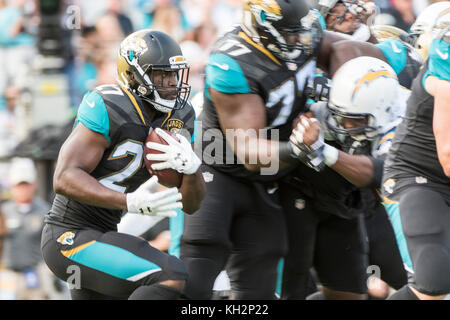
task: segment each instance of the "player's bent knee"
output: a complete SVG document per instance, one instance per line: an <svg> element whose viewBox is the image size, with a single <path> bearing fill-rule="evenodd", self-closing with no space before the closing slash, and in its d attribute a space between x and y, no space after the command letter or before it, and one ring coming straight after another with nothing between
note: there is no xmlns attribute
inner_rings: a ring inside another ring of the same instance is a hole
<svg viewBox="0 0 450 320"><path fill-rule="evenodd" d="M336 290L325 287L323 287L322 290L323 296L324 296L326 300L366 300L368 297L368 295L363 293L359 293L343 291Z"/></svg>
<svg viewBox="0 0 450 320"><path fill-rule="evenodd" d="M219 264L215 261L211 259L199 258L188 258L184 260L188 268L189 272L189 278L184 289L184 296L190 299L195 299L206 300L211 299L212 295L212 291L214 284L215 280L222 269L223 266Z"/></svg>
<svg viewBox="0 0 450 320"><path fill-rule="evenodd" d="M170 287L179 291L181 291L184 289L186 281L182 280L167 280L159 283L160 285L164 285L165 286Z"/></svg>
<svg viewBox="0 0 450 320"><path fill-rule="evenodd" d="M450 254L448 248L440 244L428 244L421 247L415 256L414 260L415 288L420 292L432 296L442 295L450 293L450 278L448 275L450 268Z"/></svg>
<svg viewBox="0 0 450 320"><path fill-rule="evenodd" d="M188 277L188 272L185 264L179 259L174 256L170 256L168 261L170 262L164 267L164 273L166 274L165 279L170 280L179 280L186 281Z"/></svg>

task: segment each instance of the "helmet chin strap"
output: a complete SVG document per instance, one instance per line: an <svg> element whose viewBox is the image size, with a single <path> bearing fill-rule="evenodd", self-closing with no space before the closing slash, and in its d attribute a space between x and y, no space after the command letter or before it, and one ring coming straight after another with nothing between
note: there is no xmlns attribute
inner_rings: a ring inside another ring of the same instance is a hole
<svg viewBox="0 0 450 320"><path fill-rule="evenodd" d="M153 90L153 97L151 98L146 94L142 94L142 90L146 90L148 89L141 85L137 89L142 95L141 98L149 103L158 111L164 113L168 113L173 110L175 106L177 101L176 99L172 100L164 99L158 94L157 90Z"/></svg>
<svg viewBox="0 0 450 320"><path fill-rule="evenodd" d="M152 92L148 92L150 89L141 84L137 88L138 93L140 93L142 98L148 102L157 110L163 113L168 113L173 110L173 109L176 104L176 99L172 100L164 99L160 96L156 89L153 89ZM151 87L153 84L148 76L142 69L138 64L134 63L136 67L142 78L148 87ZM153 98L147 97L153 93Z"/></svg>

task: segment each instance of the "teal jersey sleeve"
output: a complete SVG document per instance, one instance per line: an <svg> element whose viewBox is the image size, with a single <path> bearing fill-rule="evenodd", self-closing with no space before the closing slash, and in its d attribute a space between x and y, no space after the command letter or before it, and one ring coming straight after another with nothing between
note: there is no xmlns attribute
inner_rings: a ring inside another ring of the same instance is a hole
<svg viewBox="0 0 450 320"><path fill-rule="evenodd" d="M431 44L429 50L428 70L425 74L422 80L423 87L425 79L428 75L432 75L440 79L450 81L450 69L449 48L450 44L443 40L434 40Z"/></svg>
<svg viewBox="0 0 450 320"><path fill-rule="evenodd" d="M443 80L450 81L450 74L449 43L442 40L436 40L438 41L433 41L430 47L429 52L430 61L429 68L431 74Z"/></svg>
<svg viewBox="0 0 450 320"><path fill-rule="evenodd" d="M251 91L250 87L241 67L234 59L224 54L211 54L206 67L206 87L210 87L218 91L225 93L250 93Z"/></svg>
<svg viewBox="0 0 450 320"><path fill-rule="evenodd" d="M80 122L85 126L91 130L97 132L101 134L110 142L111 142L109 135L109 118L105 104L103 98L96 92L89 92L85 94L85 95L79 107L76 121L75 126Z"/></svg>
<svg viewBox="0 0 450 320"><path fill-rule="evenodd" d="M386 39L375 45L383 52L383 53L386 58L388 62L398 75L404 68L406 64L407 60L407 52L406 48L402 42L398 40L394 39Z"/></svg>

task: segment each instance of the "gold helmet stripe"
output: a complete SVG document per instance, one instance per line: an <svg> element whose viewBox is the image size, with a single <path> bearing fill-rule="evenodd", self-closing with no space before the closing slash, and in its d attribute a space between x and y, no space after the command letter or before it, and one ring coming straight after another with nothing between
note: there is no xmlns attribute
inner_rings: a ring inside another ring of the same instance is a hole
<svg viewBox="0 0 450 320"><path fill-rule="evenodd" d="M266 11L273 14L277 15L281 15L281 9L278 3L274 0L249 0L244 4L244 8L249 8L249 6L259 6L263 8Z"/></svg>
<svg viewBox="0 0 450 320"><path fill-rule="evenodd" d="M252 40L251 41L250 37L242 31L238 33L238 37L239 36L245 40L247 42L265 54L273 61L280 66L281 64L268 50L261 46L256 43Z"/></svg>

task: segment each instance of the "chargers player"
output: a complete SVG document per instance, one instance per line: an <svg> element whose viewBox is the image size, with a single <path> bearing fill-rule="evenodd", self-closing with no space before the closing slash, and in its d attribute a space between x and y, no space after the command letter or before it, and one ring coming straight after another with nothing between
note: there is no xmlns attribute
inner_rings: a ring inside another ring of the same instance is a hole
<svg viewBox="0 0 450 320"><path fill-rule="evenodd" d="M293 173L287 188L282 185L282 197L286 204L288 225L296 225L297 233L293 233L292 250L286 258L286 274L290 276L284 280L286 298L302 298L309 268L314 267L321 283L323 295L328 299L362 299L367 289L366 284L368 263L380 265L382 278L387 280L398 289L406 282L406 276L401 267L401 258L396 246L393 231L380 200L375 194L375 189L380 187L384 156L389 148L396 125L400 122L404 110L399 99L400 86L394 70L382 60L371 57L359 57L343 64L333 77L329 103L319 102L310 106L315 118L309 119L312 115L302 115L291 136L291 142L299 148L299 152L306 152L313 145L322 150L325 167L320 172L304 167L297 168ZM377 229L367 241L361 212L374 217ZM389 262L382 258L389 249ZM370 250L368 262L367 257L367 244Z"/></svg>

